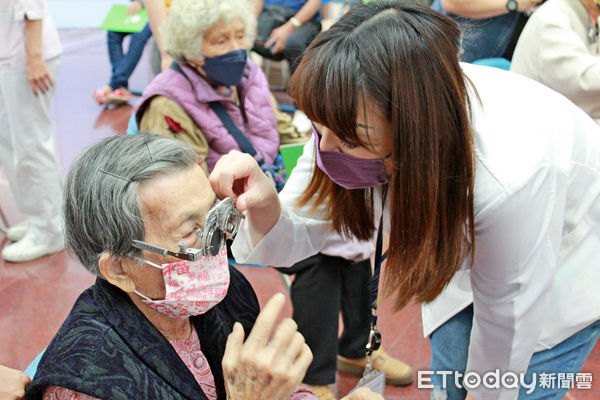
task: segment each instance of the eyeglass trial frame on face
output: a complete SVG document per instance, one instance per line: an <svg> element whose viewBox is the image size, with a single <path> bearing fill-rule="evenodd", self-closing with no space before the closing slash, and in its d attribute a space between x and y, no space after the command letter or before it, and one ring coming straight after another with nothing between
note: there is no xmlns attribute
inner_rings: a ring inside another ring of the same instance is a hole
<svg viewBox="0 0 600 400"><path fill-rule="evenodd" d="M233 198L227 197L215 205L207 214L204 225L204 232L199 227L196 234L201 240L201 248L187 248L184 243L179 243L179 252L174 252L167 249L138 240L132 240L132 246L137 249L150 251L165 256L172 256L184 260L195 261L204 256L216 256L223 246L226 238L234 238L238 231L240 223L245 216L235 208Z"/></svg>

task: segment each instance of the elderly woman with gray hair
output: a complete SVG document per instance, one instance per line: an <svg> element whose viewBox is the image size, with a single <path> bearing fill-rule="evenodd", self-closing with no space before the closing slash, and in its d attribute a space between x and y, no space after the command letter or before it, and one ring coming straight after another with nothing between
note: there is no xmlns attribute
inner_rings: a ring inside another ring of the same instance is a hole
<svg viewBox="0 0 600 400"><path fill-rule="evenodd" d="M174 0L162 28L164 48L175 60L171 67L157 76L145 90L136 111L136 119L140 130L176 138L186 142L198 153L206 170L211 171L218 159L231 150L240 150L239 140L232 135L231 128L223 120L223 114L256 151L257 160L262 158L266 164L272 164L278 155L280 140L278 129L283 130L286 122L276 120L277 105L270 92L267 80L259 66L247 58L248 50L251 46L256 26L256 20L247 0Z"/></svg>
<svg viewBox="0 0 600 400"><path fill-rule="evenodd" d="M248 281L235 269L228 265L222 230L213 229L214 209L223 210L222 204L213 209L216 197L194 151L182 142L149 134L111 138L87 148L74 162L67 177L65 192L65 233L68 246L86 268L98 277L96 282L79 297L66 320L46 350L26 398L61 399L286 399L317 399L309 390L296 389L312 359L311 353L291 318L275 324L285 300L282 294L274 295L260 314L257 299Z"/></svg>

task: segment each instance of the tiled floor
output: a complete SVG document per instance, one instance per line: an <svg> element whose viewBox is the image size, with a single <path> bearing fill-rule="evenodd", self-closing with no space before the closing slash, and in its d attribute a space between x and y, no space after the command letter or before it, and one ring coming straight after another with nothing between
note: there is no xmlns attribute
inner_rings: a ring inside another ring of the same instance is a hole
<svg viewBox="0 0 600 400"><path fill-rule="evenodd" d="M48 343L68 313L72 304L79 294L93 282L93 277L83 269L73 257L63 252L30 263L12 264L0 261L0 363L11 367L24 369L29 363ZM53 109L53 118L56 124L57 145L62 166L66 170L76 155L86 146L114 133L124 133L132 107L103 110L92 101L90 93L107 80L109 68L107 59L103 33L93 30L61 31L65 52L57 85L56 99ZM389 302L384 302L379 311L379 321L384 344L388 352L408 362L417 370L427 370L430 354L427 341L421 337L422 327L418 305L412 305L398 313L393 313ZM284 290L278 275L273 269L242 267L242 271L252 283L262 304L275 292ZM0 210L10 225L22 219L10 195L6 182L0 176ZM428 390L418 390L414 384L405 388L386 387L386 399L407 399L416 400L429 398ZM143 59L131 82L132 89L142 89L150 77L147 65L147 60ZM339 397L348 392L359 378L344 374L338 374L336 389ZM593 390L569 392L568 399L600 399L600 382L594 382ZM596 346L583 371L598 373L600 369L600 345ZM0 232L0 248L8 243ZM291 316L291 308L288 303L285 313Z"/></svg>

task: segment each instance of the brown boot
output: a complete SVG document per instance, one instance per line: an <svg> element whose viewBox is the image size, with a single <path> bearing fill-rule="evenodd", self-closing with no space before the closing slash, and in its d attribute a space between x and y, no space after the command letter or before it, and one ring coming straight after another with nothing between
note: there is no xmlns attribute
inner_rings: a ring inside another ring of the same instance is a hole
<svg viewBox="0 0 600 400"><path fill-rule="evenodd" d="M403 386L411 384L413 380L413 369L407 364L389 355L381 348L373 353L373 368L379 371L385 368L386 372L386 384L397 386ZM338 355L337 368L341 371L357 375L362 375L366 364L366 357L358 359L349 359Z"/></svg>
<svg viewBox="0 0 600 400"><path fill-rule="evenodd" d="M328 385L310 385L303 383L302 386L304 386L308 388L313 391L314 394L321 400L336 400L336 398L331 390Z"/></svg>

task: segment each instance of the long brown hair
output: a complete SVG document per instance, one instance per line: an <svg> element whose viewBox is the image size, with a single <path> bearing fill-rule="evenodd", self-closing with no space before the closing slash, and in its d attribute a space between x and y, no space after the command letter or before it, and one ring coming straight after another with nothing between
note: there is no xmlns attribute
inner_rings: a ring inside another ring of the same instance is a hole
<svg viewBox="0 0 600 400"><path fill-rule="evenodd" d="M444 288L461 265L468 251L469 243L474 246L473 195L474 169L473 139L466 77L459 66L460 30L454 21L414 1L386 1L380 0L354 8L331 28L317 36L307 50L289 85L289 92L310 119L330 128L341 141L363 144L356 132L358 105L369 101L378 106L391 125L393 138L392 158L394 163L388 190L390 198L390 243L384 283L385 295L396 294L396 309L401 308L413 298L426 302L432 301ZM327 215L339 233L365 240L371 239L375 231L373 190L345 190L331 181L319 168L315 168L310 184L299 201L300 205L325 203Z"/></svg>

